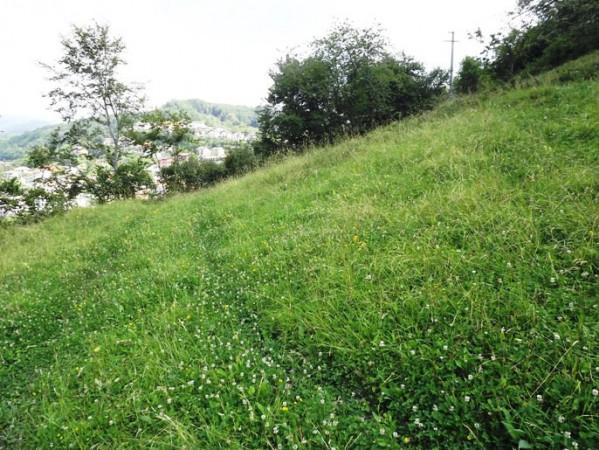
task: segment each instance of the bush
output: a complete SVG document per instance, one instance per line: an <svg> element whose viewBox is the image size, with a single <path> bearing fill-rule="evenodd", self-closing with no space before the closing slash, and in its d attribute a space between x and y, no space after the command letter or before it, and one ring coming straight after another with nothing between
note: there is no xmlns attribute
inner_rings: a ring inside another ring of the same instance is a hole
<svg viewBox="0 0 599 450"><path fill-rule="evenodd" d="M456 78L454 86L457 92L464 94L470 94L478 91L481 82L482 72L482 65L478 59L471 57L466 57L462 62L458 77Z"/></svg>
<svg viewBox="0 0 599 450"><path fill-rule="evenodd" d="M69 206L69 197L67 192L59 189L53 191L40 188L24 189L16 178L0 182L0 221L13 220L19 223L27 223L34 222L46 217L65 211Z"/></svg>
<svg viewBox="0 0 599 450"><path fill-rule="evenodd" d="M215 183L226 176L226 169L222 164L206 161L199 161L197 157L193 156L186 160L177 160L172 165L162 168L160 173L163 182L168 192L189 192Z"/></svg>
<svg viewBox="0 0 599 450"><path fill-rule="evenodd" d="M120 199L134 198L137 193L146 189L154 187L153 181L146 169L146 162L142 160L132 160L119 165L115 170L100 165L96 170L96 180L88 180L89 191L97 198L100 203L104 203L111 200Z"/></svg>
<svg viewBox="0 0 599 450"><path fill-rule="evenodd" d="M257 164L257 160L253 148L246 146L233 149L226 156L224 163L227 175L230 176L247 173L255 168Z"/></svg>

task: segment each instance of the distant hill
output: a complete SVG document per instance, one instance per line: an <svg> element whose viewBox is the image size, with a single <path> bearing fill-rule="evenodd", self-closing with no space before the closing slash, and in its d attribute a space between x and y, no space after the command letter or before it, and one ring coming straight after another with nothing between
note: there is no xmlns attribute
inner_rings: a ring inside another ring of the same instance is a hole
<svg viewBox="0 0 599 450"><path fill-rule="evenodd" d="M56 125L48 125L33 130L24 132L20 134L10 134L4 137L0 137L0 161L14 160L22 158L25 154L28 148L35 145L43 143L48 137Z"/></svg>
<svg viewBox="0 0 599 450"><path fill-rule="evenodd" d="M166 103L162 108L171 111L182 111L187 113L192 120L202 122L209 126L220 127L234 131L245 131L257 127L257 119L255 109L247 106L230 105L210 103L197 99L189 99L185 100L173 100ZM48 125L18 134L11 132L6 128L0 128L8 133L4 136L0 133L0 161L16 160L22 158L30 147L44 142L56 125ZM25 124L21 124L21 128L16 122L11 125L10 131L26 128Z"/></svg>
<svg viewBox="0 0 599 450"><path fill-rule="evenodd" d="M219 104L206 102L198 99L188 99L186 100L173 100L166 103L162 108L172 111L181 111L185 112L190 116L192 120L201 121L210 126L219 126L230 129L257 128L257 118L255 108L246 106Z"/></svg>

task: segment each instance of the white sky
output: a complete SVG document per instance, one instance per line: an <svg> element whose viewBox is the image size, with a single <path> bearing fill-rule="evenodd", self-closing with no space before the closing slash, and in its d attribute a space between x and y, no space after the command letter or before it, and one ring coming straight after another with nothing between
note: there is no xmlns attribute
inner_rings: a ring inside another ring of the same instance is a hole
<svg viewBox="0 0 599 450"><path fill-rule="evenodd" d="M448 69L450 48L446 41L451 30L456 31L456 64L466 55L478 55L480 47L465 35L480 26L485 33L496 31L507 22L507 12L515 7L515 0L246 0L0 0L0 115L57 120L57 116L47 110L47 100L41 95L49 90L44 71L36 61L54 62L60 54L60 35L68 34L70 24L84 25L96 21L109 24L114 34L122 36L127 48L125 57L129 64L123 74L126 80L144 83L150 104L156 106L170 99L199 98L209 101L253 106L262 103L270 83L268 73L274 62L290 48L300 46L326 33L336 21L348 19L359 27L381 23L395 50L402 50L431 68L438 65Z"/></svg>

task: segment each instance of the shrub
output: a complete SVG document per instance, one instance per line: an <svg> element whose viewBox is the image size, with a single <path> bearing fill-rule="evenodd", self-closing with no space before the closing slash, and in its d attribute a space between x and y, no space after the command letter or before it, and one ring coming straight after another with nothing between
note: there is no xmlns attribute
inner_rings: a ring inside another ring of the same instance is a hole
<svg viewBox="0 0 599 450"><path fill-rule="evenodd" d="M468 94L476 92L480 86L482 74L482 67L480 62L478 59L471 57L467 57L462 61L459 74L455 81L455 85L454 86L457 92L464 94Z"/></svg>
<svg viewBox="0 0 599 450"><path fill-rule="evenodd" d="M246 146L233 149L226 156L224 163L227 175L230 176L247 173L255 168L257 164L257 160L253 148Z"/></svg>

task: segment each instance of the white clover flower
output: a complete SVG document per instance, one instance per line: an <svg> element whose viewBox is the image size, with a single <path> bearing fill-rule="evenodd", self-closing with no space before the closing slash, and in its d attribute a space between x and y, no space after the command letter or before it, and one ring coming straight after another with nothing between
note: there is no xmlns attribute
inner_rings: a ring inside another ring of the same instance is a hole
<svg viewBox="0 0 599 450"><path fill-rule="evenodd" d="M415 350L411 350L410 353L411 355L415 355L416 354Z"/></svg>
<svg viewBox="0 0 599 450"><path fill-rule="evenodd" d="M567 431L565 431L564 434L565 438L570 439L571 437L571 432Z"/></svg>
<svg viewBox="0 0 599 450"><path fill-rule="evenodd" d="M538 402L543 402L543 398L542 395L537 395L536 398Z"/></svg>
<svg viewBox="0 0 599 450"><path fill-rule="evenodd" d="M470 402L471 398L471 397L467 395L464 397L464 401L466 402Z"/></svg>
<svg viewBox="0 0 599 450"><path fill-rule="evenodd" d="M599 394L599 390L597 389L593 389L592 391L592 395L594 396L598 396Z"/></svg>
<svg viewBox="0 0 599 450"><path fill-rule="evenodd" d="M385 343L382 339L379 343L379 347L384 347L385 345Z"/></svg>
<svg viewBox="0 0 599 450"><path fill-rule="evenodd" d="M565 421L565 417L561 415L558 418L558 422L560 423L564 423Z"/></svg>
<svg viewBox="0 0 599 450"><path fill-rule="evenodd" d="M474 376L471 374L468 375L468 380L471 380L469 381L473 380Z"/></svg>

